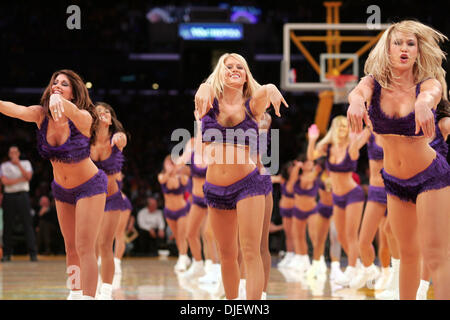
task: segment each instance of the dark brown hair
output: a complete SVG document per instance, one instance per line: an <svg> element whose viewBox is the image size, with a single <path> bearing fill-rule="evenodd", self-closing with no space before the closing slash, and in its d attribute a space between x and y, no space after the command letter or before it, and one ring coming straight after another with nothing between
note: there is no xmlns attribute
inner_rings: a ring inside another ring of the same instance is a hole
<svg viewBox="0 0 450 320"><path fill-rule="evenodd" d="M98 125L98 117L95 111L95 107L90 98L88 90L83 80L78 74L71 70L65 69L54 72L47 87L42 95L40 103L44 109L44 113L47 117L51 118L51 114L49 108L49 102L51 94L52 94L51 89L54 82L58 75L63 74L68 77L72 90L73 98L71 102L77 106L81 110L87 110L91 114L92 118L91 131L90 129L91 137L91 141L95 141L96 129Z"/></svg>
<svg viewBox="0 0 450 320"><path fill-rule="evenodd" d="M439 103L437 106L436 113L436 121L439 122L442 118L446 117L450 117L450 102L447 100L443 98Z"/></svg>
<svg viewBox="0 0 450 320"><path fill-rule="evenodd" d="M112 124L109 127L109 132L111 136L118 132L120 132L124 133L127 137L128 140L129 136L129 135L125 130L122 124L118 119L116 114L113 108L108 103L102 102L97 102L94 107L100 106L104 107L106 109L110 112L111 116L111 120Z"/></svg>

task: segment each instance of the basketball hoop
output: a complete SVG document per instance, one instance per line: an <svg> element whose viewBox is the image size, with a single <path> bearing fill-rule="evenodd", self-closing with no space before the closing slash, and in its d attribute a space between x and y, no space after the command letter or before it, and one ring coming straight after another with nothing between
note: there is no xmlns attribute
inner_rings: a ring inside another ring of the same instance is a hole
<svg viewBox="0 0 450 320"><path fill-rule="evenodd" d="M356 86L357 76L350 74L342 74L340 75L330 75L326 77L328 79L332 81L333 91L333 100L335 104L346 103L348 102L348 95L352 89Z"/></svg>

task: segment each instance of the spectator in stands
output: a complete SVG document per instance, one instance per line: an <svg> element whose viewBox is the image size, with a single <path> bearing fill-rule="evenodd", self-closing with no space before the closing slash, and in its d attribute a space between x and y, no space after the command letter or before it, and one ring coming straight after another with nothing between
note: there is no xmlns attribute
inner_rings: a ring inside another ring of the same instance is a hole
<svg viewBox="0 0 450 320"><path fill-rule="evenodd" d="M159 247L160 247L161 243L165 238L165 224L162 212L163 211L157 208L157 203L156 199L152 197L147 197L147 206L143 208L138 212L137 216L137 220L139 236L139 246L141 253L152 256L157 256Z"/></svg>

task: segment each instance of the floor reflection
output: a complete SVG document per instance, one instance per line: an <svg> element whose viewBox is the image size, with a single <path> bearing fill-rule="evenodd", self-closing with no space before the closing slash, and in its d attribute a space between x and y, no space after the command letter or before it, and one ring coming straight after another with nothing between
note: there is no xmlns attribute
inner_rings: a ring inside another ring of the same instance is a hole
<svg viewBox="0 0 450 320"><path fill-rule="evenodd" d="M200 283L197 278L192 279L187 277L182 273L175 273L173 267L176 262L176 258L125 258L122 262L122 274L115 275L113 282L113 299L118 300L199 300L224 299L224 289L216 283ZM65 272L65 257L41 257L40 261L36 263L29 262L27 257L14 257L13 261L0 264L0 299L15 300L63 300L67 298L68 290L65 286L67 278ZM329 271L325 276L308 278L303 274L291 269L283 268L276 268L276 260L274 257L269 282L267 300L328 300L333 299L354 300L375 299L375 291L367 288L356 290L340 287L329 281Z"/></svg>

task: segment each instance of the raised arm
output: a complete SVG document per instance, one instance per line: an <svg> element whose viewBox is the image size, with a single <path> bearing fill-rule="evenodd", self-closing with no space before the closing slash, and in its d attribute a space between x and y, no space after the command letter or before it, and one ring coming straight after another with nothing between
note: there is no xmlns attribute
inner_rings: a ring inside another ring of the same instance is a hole
<svg viewBox="0 0 450 320"><path fill-rule="evenodd" d="M359 151L368 141L371 135L371 130L367 127L366 126L362 132L358 134L354 133L350 133L349 155L351 159L355 159L359 158Z"/></svg>
<svg viewBox="0 0 450 320"><path fill-rule="evenodd" d="M372 96L373 88L373 79L369 76L365 76L367 77L362 78L358 84L350 93L348 97L349 106L347 110L347 118L349 123L350 129L353 132L360 133L363 129L363 119L367 126L369 121L366 108L365 107L365 103L370 101Z"/></svg>
<svg viewBox="0 0 450 320"><path fill-rule="evenodd" d="M192 138L187 142L182 155L175 160L175 164L179 166L186 164L190 162L191 153L193 152L193 148L194 138Z"/></svg>
<svg viewBox="0 0 450 320"><path fill-rule="evenodd" d="M298 179L299 174L299 170L303 167L303 163L300 161L294 161L294 164L292 168L290 173L289 178L286 184L286 188L287 192L291 193L293 192L293 188L295 183Z"/></svg>
<svg viewBox="0 0 450 320"><path fill-rule="evenodd" d="M272 105L274 106L275 112L278 117L281 117L280 110L280 106L282 102L287 108L288 105L278 89L272 84L267 84L262 86L254 93L252 98L250 101L250 108L256 120L259 121L264 112Z"/></svg>
<svg viewBox="0 0 450 320"><path fill-rule="evenodd" d="M0 112L7 116L18 119L28 122L34 122L39 126L42 120L43 116L43 108L38 105L34 105L27 107L10 102L0 100Z"/></svg>
<svg viewBox="0 0 450 320"><path fill-rule="evenodd" d="M161 185L162 184L166 183L169 178L170 174L167 172L160 172L162 173L158 174L158 181Z"/></svg>
<svg viewBox="0 0 450 320"><path fill-rule="evenodd" d="M309 127L308 132L308 139L307 154L307 158L308 160L313 161L322 156L326 155L326 145L323 145L323 147L319 148L316 147L316 143L319 137L319 131L316 125L314 124Z"/></svg>
<svg viewBox="0 0 450 320"><path fill-rule="evenodd" d="M72 121L80 132L82 132L86 136L90 136L90 131L93 119L91 115L87 110L83 110L79 109L76 105L62 97L60 94L53 94L50 96L49 107L50 111L54 120L57 121L62 118L62 115L64 115Z"/></svg>
<svg viewBox="0 0 450 320"><path fill-rule="evenodd" d="M197 91L195 95L195 108L198 112L199 114L199 118L201 118L213 107L212 104L213 101L215 96L214 91L211 85L207 83L202 83Z"/></svg>
<svg viewBox="0 0 450 320"><path fill-rule="evenodd" d="M423 132L426 137L433 137L435 129L434 116L431 110L435 109L442 97L442 87L439 81L435 79L429 79L424 81L421 85L421 89L415 103L415 121L416 129L415 134L419 133L422 127Z"/></svg>
<svg viewBox="0 0 450 320"><path fill-rule="evenodd" d="M271 180L272 184L279 183L279 185L282 181L282 179L281 175L273 175L272 177L271 175Z"/></svg>
<svg viewBox="0 0 450 320"><path fill-rule="evenodd" d="M450 117L445 117L441 119L440 119L438 123L439 128L444 139L445 140L447 140L447 138L450 133Z"/></svg>
<svg viewBox="0 0 450 320"><path fill-rule="evenodd" d="M122 151L124 151L123 150L127 144L127 135L123 132L116 132L113 136L111 140L111 146L112 146L116 145L119 150Z"/></svg>

